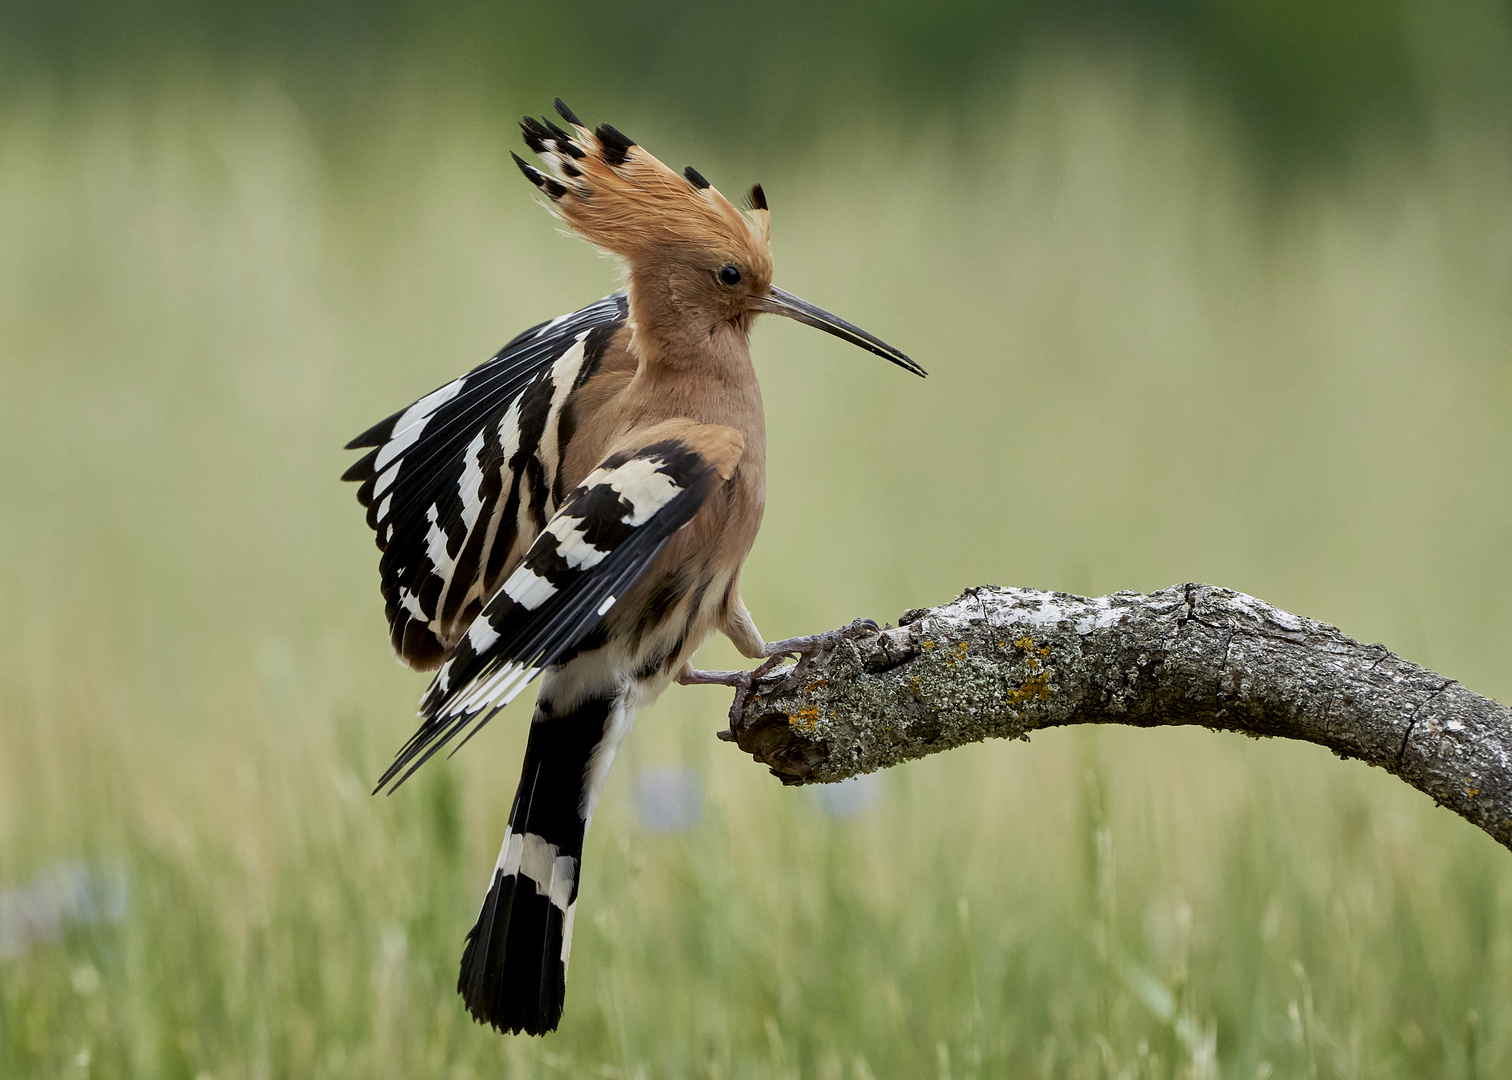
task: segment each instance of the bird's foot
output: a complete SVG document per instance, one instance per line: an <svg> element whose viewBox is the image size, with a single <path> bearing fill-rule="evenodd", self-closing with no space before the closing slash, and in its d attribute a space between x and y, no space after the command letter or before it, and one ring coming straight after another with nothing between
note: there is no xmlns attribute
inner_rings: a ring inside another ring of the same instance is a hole
<svg viewBox="0 0 1512 1080"><path fill-rule="evenodd" d="M716 733L723 741L735 741L735 734L753 687L790 657L798 657L792 670L771 692L775 694L783 693L797 686L815 658L845 640L880 631L878 625L870 619L859 619L846 626L818 634L790 638L764 644L762 651L766 659L753 670L707 671L685 666L675 678L682 685L719 685L735 687L736 693L729 711L729 729Z"/></svg>
<svg viewBox="0 0 1512 1080"><path fill-rule="evenodd" d="M857 619L849 625L818 634L797 637L766 643L763 648L764 654L770 658L762 668L769 670L774 660L796 655L797 659L791 672L770 693L775 694L785 693L799 685L815 659L842 642L857 637L878 632L881 628L871 619Z"/></svg>
<svg viewBox="0 0 1512 1080"><path fill-rule="evenodd" d="M842 641L865 634L880 632L880 627L871 619L857 619L849 625L818 634L795 637L767 643L763 647L763 655L768 657L794 655L810 658L826 648L832 647Z"/></svg>
<svg viewBox="0 0 1512 1080"><path fill-rule="evenodd" d="M772 655L754 670L701 670L686 666L677 674L676 681L683 685L721 685L736 688L736 693L728 714L729 728L716 733L721 740L734 741L736 737L734 733L752 688L757 681L783 662L784 654Z"/></svg>

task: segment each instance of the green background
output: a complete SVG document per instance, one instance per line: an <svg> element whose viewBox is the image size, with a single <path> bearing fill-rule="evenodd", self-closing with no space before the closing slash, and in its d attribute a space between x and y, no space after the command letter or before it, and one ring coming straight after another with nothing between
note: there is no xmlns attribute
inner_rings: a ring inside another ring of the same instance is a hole
<svg viewBox="0 0 1512 1080"><path fill-rule="evenodd" d="M0 3L0 782L0 888L20 888L69 858L123 874L125 912L0 957L0 1075L221 1078L392 1076L813 1077L1495 1077L1512 1066L1512 862L1490 839L1387 776L1312 748L1177 731L1078 730L965 749L885 773L873 810L837 818L715 739L728 695L678 687L641 715L590 834L564 1027L546 1040L502 1037L469 1022L451 986L502 830L523 743L524 703L389 799L368 797L426 682L389 658L370 535L341 473L346 438L489 355L515 332L615 289L617 267L557 231L509 160L515 116L562 95L590 122L612 122L674 167L692 163L729 193L765 184L779 284L892 341L931 370L924 382L797 324L759 325L753 340L770 426L770 504L742 589L764 634L778 638L940 602L984 582L1098 593L1210 580L1330 622L1502 700L1510 700L1512 485L1512 6L1502 2L646 5L204 4ZM646 832L633 806L639 770L674 762L703 779L703 820L685 833ZM734 651L712 642L703 661L730 667Z"/></svg>

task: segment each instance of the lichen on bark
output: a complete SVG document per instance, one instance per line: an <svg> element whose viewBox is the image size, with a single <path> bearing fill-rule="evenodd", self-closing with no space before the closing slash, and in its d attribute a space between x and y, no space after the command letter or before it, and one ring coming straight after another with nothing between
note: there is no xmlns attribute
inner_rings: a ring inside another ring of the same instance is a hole
<svg viewBox="0 0 1512 1080"><path fill-rule="evenodd" d="M946 606L906 611L896 627L851 634L759 680L732 721L732 739L786 783L832 782L987 738L1026 738L1035 730L1073 724L1184 725L1309 741L1390 771L1512 847L1512 711L1379 646L1359 644L1328 624L1294 615L1245 594L1209 585L1188 584L1148 594L1122 592L1099 598L990 586L968 590Z"/></svg>

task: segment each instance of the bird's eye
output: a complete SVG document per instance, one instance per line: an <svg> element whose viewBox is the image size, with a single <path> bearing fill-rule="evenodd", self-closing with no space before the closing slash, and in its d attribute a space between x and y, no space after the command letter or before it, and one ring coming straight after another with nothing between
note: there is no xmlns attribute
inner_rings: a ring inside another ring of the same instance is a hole
<svg viewBox="0 0 1512 1080"><path fill-rule="evenodd" d="M742 279L741 271L735 265L726 265L718 271L716 276L721 283L726 286L736 286Z"/></svg>

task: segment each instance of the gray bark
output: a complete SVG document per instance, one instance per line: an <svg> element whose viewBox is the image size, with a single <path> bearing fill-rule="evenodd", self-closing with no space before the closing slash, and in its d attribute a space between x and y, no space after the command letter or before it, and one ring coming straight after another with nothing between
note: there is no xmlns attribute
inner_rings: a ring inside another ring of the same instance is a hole
<svg viewBox="0 0 1512 1080"><path fill-rule="evenodd" d="M1307 741L1385 769L1512 847L1512 710L1376 645L1360 644L1330 625L1287 613L1253 597L1210 585L1188 584L1149 594L1122 593L1096 598L1012 588L976 587L942 607L906 611L895 629L862 626L758 680L722 735L765 764L785 783L832 782L988 738L1026 738L1037 729L1092 723L1155 726L1187 725Z"/></svg>

